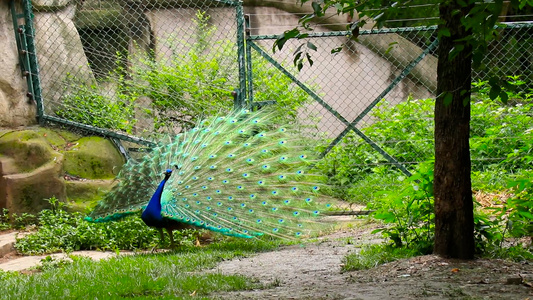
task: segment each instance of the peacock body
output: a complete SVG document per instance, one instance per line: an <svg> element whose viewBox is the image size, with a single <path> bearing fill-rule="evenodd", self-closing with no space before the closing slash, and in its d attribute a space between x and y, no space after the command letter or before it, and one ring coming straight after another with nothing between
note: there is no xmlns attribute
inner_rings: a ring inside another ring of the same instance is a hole
<svg viewBox="0 0 533 300"><path fill-rule="evenodd" d="M232 236L248 238L265 234L285 238L304 236L324 228L320 220L321 212L330 208L333 199L321 194L323 177L311 172L310 167L317 159L311 140L303 137L297 128L278 124L279 117L272 111L260 112L238 111L223 117L215 117L198 123L196 127L175 137L172 141L154 148L140 160L131 160L125 164L117 177L118 182L114 187L95 208L86 219L95 222L111 221L142 211L141 219L149 226L168 230L172 238L172 230L188 228L202 228Z"/></svg>

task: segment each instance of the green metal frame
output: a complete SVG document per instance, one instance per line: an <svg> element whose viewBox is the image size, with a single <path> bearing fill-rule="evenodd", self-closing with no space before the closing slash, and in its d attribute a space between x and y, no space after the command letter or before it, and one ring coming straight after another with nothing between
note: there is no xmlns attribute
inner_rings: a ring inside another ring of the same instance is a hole
<svg viewBox="0 0 533 300"><path fill-rule="evenodd" d="M306 85L299 80L289 71L280 64L270 55L254 42L260 40L270 40L277 39L279 35L250 35L248 34L246 38L246 45L258 53L276 68L289 78L299 87L343 123L346 127L342 133L337 136L323 152L320 157L324 157L333 147L339 143L348 132L353 131L392 164L402 171L405 175L412 176L411 172L401 163L382 148L360 130L356 126L362 118L368 114L393 88L399 84L429 52L436 48L438 42L436 39L416 58L407 65L402 71L389 85L382 93L378 96L351 122L346 119ZM420 27L363 30L360 33L360 35L377 34L400 33L427 30L432 31L436 30L436 26ZM307 38L316 38L338 36L346 36L352 34L347 31L339 31L335 32L310 33ZM247 83L249 87L249 99L253 99L253 83L251 74L248 74L249 79ZM246 54L251 57L251 52ZM255 104L251 102L252 107Z"/></svg>
<svg viewBox="0 0 533 300"><path fill-rule="evenodd" d="M12 16L15 33L16 42L19 53L19 60L22 74L26 79L28 89L27 96L31 102L35 102L37 113L37 119L40 124L43 124L44 108L40 83L39 68L36 53L34 40L35 32L33 25L33 14L31 0L22 0L23 12L19 14L16 9L16 4L14 0L10 0L9 4ZM24 24L19 24L19 20L24 20Z"/></svg>

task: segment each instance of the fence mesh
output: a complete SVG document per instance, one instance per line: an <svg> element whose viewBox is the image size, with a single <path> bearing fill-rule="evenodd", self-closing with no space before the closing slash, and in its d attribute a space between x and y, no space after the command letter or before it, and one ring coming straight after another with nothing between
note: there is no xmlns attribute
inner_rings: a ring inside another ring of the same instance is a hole
<svg viewBox="0 0 533 300"><path fill-rule="evenodd" d="M274 101L279 110L308 125L308 133L321 141L321 149L326 155L319 167L330 176L332 183L341 187L339 195L354 201L368 200L376 189L385 189L400 182L421 163L433 159L433 107L437 78L436 35L434 27L401 28L381 30L362 30L356 40L346 36L347 32L319 32L306 39L288 41L282 50L273 51L274 38L283 31L264 31L270 24L248 24L246 38L239 28L245 21L241 15L242 3L238 1L187 1L85 0L56 12L39 11L35 16L36 41L45 114L91 126L155 141L160 133L176 132L189 127L202 116L222 113L233 108L233 90L259 107ZM527 23L508 25L489 46L489 51L483 61L484 69L474 74L474 86L479 93L474 95L472 114L472 146L473 173L479 172L477 185L496 180L483 172L496 167L507 176L523 166L533 169L527 157L533 147L531 90L533 79L533 24ZM490 100L487 80L493 76L510 79L518 89L509 92L510 100L506 106ZM300 71L293 64L294 54L303 43L313 60ZM344 50L334 55L331 50L341 46ZM308 43L316 46L316 51L306 47ZM247 90L242 83L246 78Z"/></svg>
<svg viewBox="0 0 533 300"><path fill-rule="evenodd" d="M236 8L221 1L155 1L87 0L60 12L49 13L43 12L37 13L34 20L35 24L44 104L46 114L96 127L152 139L160 132L177 132L185 127L189 127L202 116L230 110L233 106L232 90L239 87L237 52Z"/></svg>
<svg viewBox="0 0 533 300"><path fill-rule="evenodd" d="M399 184L422 163L433 159L433 111L437 79L436 28L424 28L400 28L377 31L361 31L357 41L332 32L314 33L308 38L288 41L281 50L273 51L273 35L256 35L248 38L262 49L254 52L265 53L262 59L275 61L269 66L287 78L292 77L311 89L315 97L310 97L299 111L301 118L314 125L311 130L324 138L323 152L327 154L319 166L329 175L332 182L340 187L339 195L351 200L364 202L375 197L375 190L386 190ZM501 36L489 45L489 52L483 61L484 69L473 73L473 84L476 92L473 97L471 148L475 189L493 189L504 188L504 181L510 179L517 170L531 170L530 150L533 142L532 123L532 81L531 65L533 58L531 49L533 24L510 24L500 31ZM489 99L490 88L487 82L492 77L507 79L517 90L507 92L511 100L506 104ZM294 56L298 49L304 49L311 54L312 66L308 61L300 72L294 66ZM263 69L253 69L253 89L261 89ZM281 103L296 92L280 93L275 90L267 96ZM302 91L293 81L288 90ZM334 55L330 51L340 46L344 50ZM307 47L308 43L315 45L316 51Z"/></svg>

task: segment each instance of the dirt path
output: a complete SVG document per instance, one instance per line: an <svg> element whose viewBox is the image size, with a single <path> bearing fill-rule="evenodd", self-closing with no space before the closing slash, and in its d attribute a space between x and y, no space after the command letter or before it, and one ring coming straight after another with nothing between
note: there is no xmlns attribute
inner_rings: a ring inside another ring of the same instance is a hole
<svg viewBox="0 0 533 300"><path fill-rule="evenodd" d="M533 299L533 289L530 284L533 280L533 262L514 263L497 260L482 260L468 261L448 260L432 255L397 261L369 270L341 273L342 258L349 252L359 251L361 244L371 242L373 237L367 232L345 231L328 237L311 245L287 247L275 252L261 253L253 257L223 262L216 270L226 274L240 274L253 277L270 287L262 290L244 291L216 295L226 299ZM349 236L351 243L346 242Z"/></svg>

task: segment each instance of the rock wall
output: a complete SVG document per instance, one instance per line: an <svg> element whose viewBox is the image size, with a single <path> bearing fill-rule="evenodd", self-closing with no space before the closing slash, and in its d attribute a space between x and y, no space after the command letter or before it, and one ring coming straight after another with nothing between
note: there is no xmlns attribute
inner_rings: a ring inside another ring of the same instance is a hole
<svg viewBox="0 0 533 300"><path fill-rule="evenodd" d="M66 93L64 83L69 73L76 74L76 80L87 83L94 82L94 77L90 68L78 33L73 21L76 5L70 0L37 0L33 2L35 9L34 16L35 38L38 60L41 71L41 84L43 91L43 98L47 100L48 104L60 101L62 93ZM0 60L0 127L12 127L36 124L36 113L35 104L26 98L27 88L26 79L22 76L9 1L0 1ZM20 1L16 1L17 11L22 12ZM54 70L61 70L61 73L55 73Z"/></svg>
<svg viewBox="0 0 533 300"><path fill-rule="evenodd" d="M0 71L0 126L16 126L27 125L35 123L35 106L30 102L26 96L26 82L21 72L14 31L12 18L9 7L8 1L0 1L0 42Z"/></svg>
<svg viewBox="0 0 533 300"><path fill-rule="evenodd" d="M35 127L22 130L5 130L0 133L0 208L6 208L15 213L28 212L36 213L47 207L49 203L44 200L54 197L64 202L69 202L72 206L81 210L99 200L104 192L108 190L112 184L112 180L118 173L125 160L110 141L99 137L82 137L63 130L55 130Z"/></svg>

